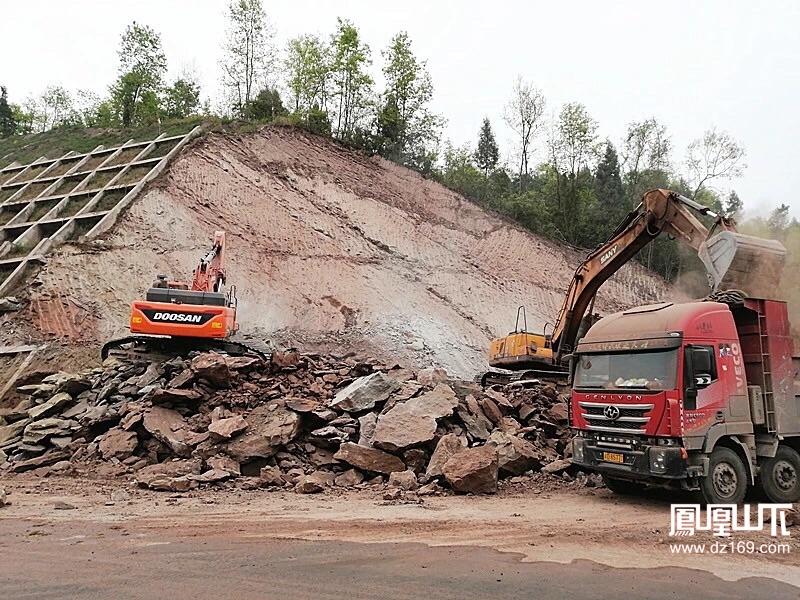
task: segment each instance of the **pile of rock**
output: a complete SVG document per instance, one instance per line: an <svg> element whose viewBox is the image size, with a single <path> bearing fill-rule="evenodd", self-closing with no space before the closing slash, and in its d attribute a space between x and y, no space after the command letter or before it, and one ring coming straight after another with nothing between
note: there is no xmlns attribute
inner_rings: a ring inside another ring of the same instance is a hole
<svg viewBox="0 0 800 600"><path fill-rule="evenodd" d="M146 365L107 361L104 367L76 374L55 373L36 383L17 388L20 399L13 408L0 408L0 473L37 470L41 473L81 471L134 476L140 485L159 490L180 491L237 478L241 485L288 488L307 494L332 486L356 486L365 481L388 481L395 488L430 493L445 484L460 492L495 492L499 477L520 475L532 471L558 472L570 467L566 404L553 385L484 390L475 383L453 380L441 369L425 369L418 372L368 362L286 352L276 353L269 364L253 358L207 353Z"/></svg>

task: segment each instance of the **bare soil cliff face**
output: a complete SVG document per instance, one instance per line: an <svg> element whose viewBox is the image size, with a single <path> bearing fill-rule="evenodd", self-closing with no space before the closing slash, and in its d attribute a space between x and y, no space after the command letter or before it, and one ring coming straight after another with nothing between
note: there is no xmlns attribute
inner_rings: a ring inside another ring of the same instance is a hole
<svg viewBox="0 0 800 600"><path fill-rule="evenodd" d="M308 349L368 352L384 359L415 366L442 366L455 375L471 376L484 369L489 339L512 330L517 305L527 306L529 331L538 331L555 320L568 283L583 254L542 239L492 215L444 187L383 159L367 159L330 141L290 129L268 128L245 136L209 134L182 153L163 176L143 193L100 244L66 247L50 259L38 278L37 296L58 294L74 300L90 316L79 329L100 341L126 333L129 302L142 296L158 272L184 280L207 248L215 228L228 231L228 283L237 285L242 333ZM631 263L604 286L594 309L602 314L660 299L668 291L662 279Z"/></svg>

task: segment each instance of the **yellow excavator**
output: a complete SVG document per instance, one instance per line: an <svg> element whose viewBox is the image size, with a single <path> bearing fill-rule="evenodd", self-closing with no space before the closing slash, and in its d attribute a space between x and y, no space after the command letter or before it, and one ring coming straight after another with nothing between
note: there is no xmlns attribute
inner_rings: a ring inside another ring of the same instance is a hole
<svg viewBox="0 0 800 600"><path fill-rule="evenodd" d="M508 383L515 380L542 377L566 378L567 366L563 364L564 358L573 350L581 331L587 329L597 317L589 309L600 286L650 242L663 233L680 240L696 250L707 271L712 292L736 289L761 298L775 298L787 251L780 242L740 234L732 218L719 215L702 205L673 191L657 189L644 194L638 207L627 216L608 240L592 251L575 271L552 332L539 334L528 333L524 307L519 307L514 331L505 336L492 340L489 351L489 371L482 375L481 382L485 385ZM706 228L691 211L715 219L711 229Z"/></svg>

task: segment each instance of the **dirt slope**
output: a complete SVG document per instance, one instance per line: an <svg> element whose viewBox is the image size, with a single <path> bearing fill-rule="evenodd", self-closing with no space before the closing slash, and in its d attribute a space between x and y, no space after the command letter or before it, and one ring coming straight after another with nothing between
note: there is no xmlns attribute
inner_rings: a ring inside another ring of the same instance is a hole
<svg viewBox="0 0 800 600"><path fill-rule="evenodd" d="M440 365L459 376L472 376L484 368L488 339L511 330L517 305L528 306L528 329L536 331L555 319L567 285L583 254L545 241L491 215L442 186L382 159L367 159L332 142L291 129L271 128L244 136L210 134L183 152L168 171L128 210L112 234L94 247L67 247L51 258L38 279L37 295L62 294L87 315L78 329L100 340L126 333L128 302L142 296L157 272L185 278L208 245L214 228L227 230L229 283L237 285L243 333L263 336L304 349L344 344L343 351L368 351L409 364ZM604 287L595 309L602 313L657 299L667 291L663 281L636 265L629 265Z"/></svg>

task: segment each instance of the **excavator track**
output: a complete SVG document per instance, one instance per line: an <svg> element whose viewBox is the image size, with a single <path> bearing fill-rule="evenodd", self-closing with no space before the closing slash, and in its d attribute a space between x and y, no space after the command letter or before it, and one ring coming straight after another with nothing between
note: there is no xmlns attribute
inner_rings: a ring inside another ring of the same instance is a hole
<svg viewBox="0 0 800 600"><path fill-rule="evenodd" d="M216 351L226 353L233 356L254 356L266 361L270 361L273 349L268 343L255 340L234 341L230 340L213 340L194 338L174 338L151 336L130 336L109 341L101 348L101 356L102 360L112 357L133 362L155 362L169 360L178 356L185 356L192 352Z"/></svg>
<svg viewBox="0 0 800 600"><path fill-rule="evenodd" d="M488 371L476 377L476 381L480 383L483 387L488 387L494 385L507 385L512 383L524 381L541 380L552 381L559 384L566 384L569 373L565 370L528 369L528 370L512 372Z"/></svg>

